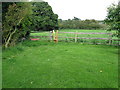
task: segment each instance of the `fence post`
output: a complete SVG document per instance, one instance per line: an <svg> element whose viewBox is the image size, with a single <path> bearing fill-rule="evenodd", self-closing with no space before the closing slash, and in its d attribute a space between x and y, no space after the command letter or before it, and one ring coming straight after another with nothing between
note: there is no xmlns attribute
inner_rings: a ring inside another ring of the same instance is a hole
<svg viewBox="0 0 120 90"><path fill-rule="evenodd" d="M56 42L58 42L58 29L56 32Z"/></svg>
<svg viewBox="0 0 120 90"><path fill-rule="evenodd" d="M55 37L54 42L57 43L58 41L58 30L56 30L55 35Z"/></svg>
<svg viewBox="0 0 120 90"><path fill-rule="evenodd" d="M109 37L109 45L112 45L112 34L110 32Z"/></svg>
<svg viewBox="0 0 120 90"><path fill-rule="evenodd" d="M55 39L55 33L54 29L52 33L53 35L53 42Z"/></svg>
<svg viewBox="0 0 120 90"><path fill-rule="evenodd" d="M52 41L52 31L51 30L49 35L50 37L50 41Z"/></svg>
<svg viewBox="0 0 120 90"><path fill-rule="evenodd" d="M75 33L75 44L77 41L77 30Z"/></svg>

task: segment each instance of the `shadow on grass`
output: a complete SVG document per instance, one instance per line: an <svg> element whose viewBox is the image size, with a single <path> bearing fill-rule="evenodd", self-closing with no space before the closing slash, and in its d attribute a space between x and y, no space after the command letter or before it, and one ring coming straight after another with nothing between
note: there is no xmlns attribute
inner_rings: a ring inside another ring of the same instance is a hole
<svg viewBox="0 0 120 90"><path fill-rule="evenodd" d="M22 43L23 46L32 47L36 47L42 45L54 45L55 43L54 42L44 41L38 41L40 40L36 41L31 41L29 40Z"/></svg>

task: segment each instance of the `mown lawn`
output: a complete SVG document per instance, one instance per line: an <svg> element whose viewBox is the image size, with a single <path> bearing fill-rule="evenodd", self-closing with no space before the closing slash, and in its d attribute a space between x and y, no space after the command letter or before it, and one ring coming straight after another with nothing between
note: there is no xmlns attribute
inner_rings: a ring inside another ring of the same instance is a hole
<svg viewBox="0 0 120 90"><path fill-rule="evenodd" d="M61 42L57 43L41 41L26 41L16 46L3 51L2 67L3 73L3 83L2 81L3 88L117 88L118 86L118 48L114 46L100 45L91 45L76 43L65 43Z"/></svg>

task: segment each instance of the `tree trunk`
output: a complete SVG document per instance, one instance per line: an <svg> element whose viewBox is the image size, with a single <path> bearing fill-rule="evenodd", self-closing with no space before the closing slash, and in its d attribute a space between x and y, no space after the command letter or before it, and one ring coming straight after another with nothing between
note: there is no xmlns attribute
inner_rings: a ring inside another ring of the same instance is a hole
<svg viewBox="0 0 120 90"><path fill-rule="evenodd" d="M10 35L7 40L5 44L5 48L8 48L8 44L9 44L13 34L17 31L17 28L15 26L15 29ZM19 25L21 22L23 18L21 18L19 22L18 22L16 26Z"/></svg>
<svg viewBox="0 0 120 90"><path fill-rule="evenodd" d="M5 48L7 48L9 43L11 39L13 34L15 33L17 29L15 27L15 29L10 35L6 43L5 44Z"/></svg>

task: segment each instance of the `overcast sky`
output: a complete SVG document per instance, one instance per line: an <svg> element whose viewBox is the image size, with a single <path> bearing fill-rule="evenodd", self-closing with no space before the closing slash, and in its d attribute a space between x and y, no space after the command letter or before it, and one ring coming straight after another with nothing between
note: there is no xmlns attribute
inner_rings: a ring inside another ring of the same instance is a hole
<svg viewBox="0 0 120 90"><path fill-rule="evenodd" d="M107 7L113 3L117 4L118 0L43 0L45 1L49 3L49 4L52 8L54 13L58 14L59 18L64 19L62 20L72 19L74 16L79 18L83 20L88 19L104 20L107 14Z"/></svg>

